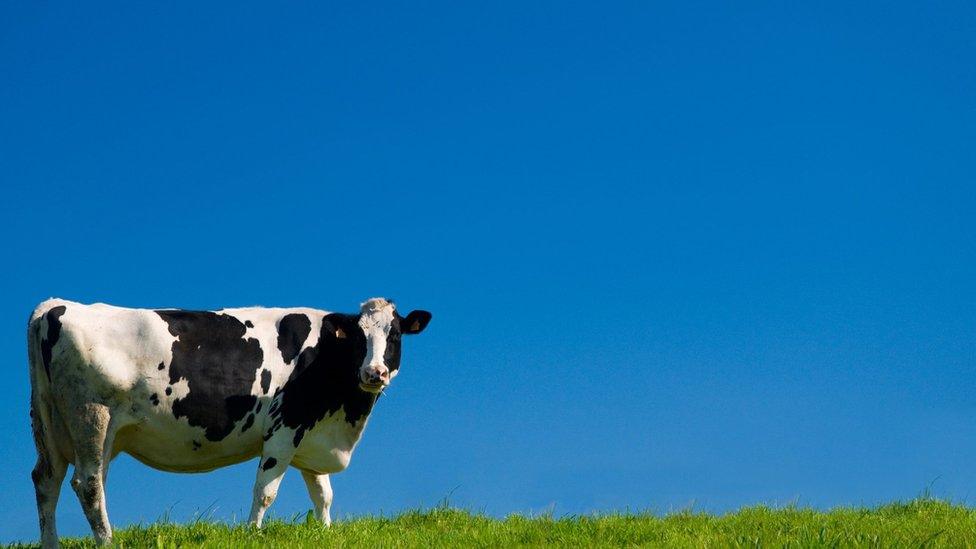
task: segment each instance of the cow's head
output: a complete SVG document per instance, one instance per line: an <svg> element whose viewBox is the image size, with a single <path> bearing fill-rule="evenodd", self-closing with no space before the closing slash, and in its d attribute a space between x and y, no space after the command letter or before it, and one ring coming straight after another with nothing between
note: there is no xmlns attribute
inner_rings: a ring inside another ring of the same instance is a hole
<svg viewBox="0 0 976 549"><path fill-rule="evenodd" d="M400 316L393 303L383 298L374 298L362 303L359 316L341 315L342 320L331 314L329 320L335 331L335 338L346 339L351 348L355 349L354 356L363 358L358 370L358 380L360 389L372 393L380 393L398 373L401 355L401 336L417 334L424 330L432 316L429 312L421 310L412 311L406 317Z"/></svg>

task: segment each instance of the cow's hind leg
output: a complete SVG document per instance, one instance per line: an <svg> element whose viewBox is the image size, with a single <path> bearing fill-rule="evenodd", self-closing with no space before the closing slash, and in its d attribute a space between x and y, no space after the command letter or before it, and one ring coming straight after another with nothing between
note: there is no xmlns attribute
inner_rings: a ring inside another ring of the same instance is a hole
<svg viewBox="0 0 976 549"><path fill-rule="evenodd" d="M81 406L78 415L69 422L75 457L73 477L71 483L79 499L96 541L101 544L107 544L111 542L112 533L107 514L104 486L104 476L108 462L111 458L110 414L106 405L90 403Z"/></svg>
<svg viewBox="0 0 976 549"><path fill-rule="evenodd" d="M331 525L330 509L333 497L333 492L328 474L318 474L311 472L301 471L306 484L315 509L315 517L327 526Z"/></svg>
<svg viewBox="0 0 976 549"><path fill-rule="evenodd" d="M48 436L37 411L32 410L32 426L38 457L35 467L32 471L31 476L35 489L41 535L41 546L46 549L58 547L58 541L55 518L55 512L67 466L65 459L52 447L51 440Z"/></svg>

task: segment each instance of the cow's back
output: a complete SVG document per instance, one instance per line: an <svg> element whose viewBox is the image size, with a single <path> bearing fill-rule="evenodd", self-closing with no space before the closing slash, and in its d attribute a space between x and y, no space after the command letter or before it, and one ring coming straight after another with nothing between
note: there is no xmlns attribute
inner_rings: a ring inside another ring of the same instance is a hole
<svg viewBox="0 0 976 549"><path fill-rule="evenodd" d="M41 337L42 363L53 386L69 383L100 390L102 399L129 392L153 373L159 364L171 359L171 338L161 318L151 310L122 308L101 304L87 305L60 300L48 300L37 309L45 312L38 317Z"/></svg>

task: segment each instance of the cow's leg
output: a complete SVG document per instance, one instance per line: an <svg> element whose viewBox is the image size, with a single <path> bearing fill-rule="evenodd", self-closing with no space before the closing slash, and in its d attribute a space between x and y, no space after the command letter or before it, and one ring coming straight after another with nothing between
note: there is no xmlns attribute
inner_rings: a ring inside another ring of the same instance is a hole
<svg viewBox="0 0 976 549"><path fill-rule="evenodd" d="M101 404L89 403L81 406L78 414L69 421L75 456L73 477L71 483L79 499L96 541L100 544L107 544L111 542L112 533L107 514L104 489L104 473L110 454L105 452L106 444L110 445L112 438L109 434L110 418L108 407Z"/></svg>
<svg viewBox="0 0 976 549"><path fill-rule="evenodd" d="M333 492L328 474L318 474L306 471L301 471L306 484L312 501L314 505L315 513L316 518L322 522L327 526L331 525L330 509L333 497Z"/></svg>
<svg viewBox="0 0 976 549"><path fill-rule="evenodd" d="M61 485L65 476L67 465L62 459L53 460L39 456L36 464L32 472L32 479L34 484L41 534L41 547L46 548L54 548L58 546L58 539L56 527L55 512L60 493Z"/></svg>
<svg viewBox="0 0 976 549"><path fill-rule="evenodd" d="M275 499L279 485L288 466L288 461L283 459L279 460L273 457L263 455L259 463L256 481L254 486L252 506L249 521L258 527L261 527L265 513Z"/></svg>
<svg viewBox="0 0 976 549"><path fill-rule="evenodd" d="M44 549L56 548L58 544L55 516L55 512L67 466L65 459L57 451L54 447L44 428L38 411L32 410L32 426L38 457L36 464L31 474L32 479L35 489L41 535L41 544Z"/></svg>

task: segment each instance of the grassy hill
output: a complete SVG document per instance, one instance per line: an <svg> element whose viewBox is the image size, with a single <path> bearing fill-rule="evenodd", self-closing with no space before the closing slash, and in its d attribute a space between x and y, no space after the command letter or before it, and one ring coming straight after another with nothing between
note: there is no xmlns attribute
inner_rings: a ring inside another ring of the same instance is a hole
<svg viewBox="0 0 976 549"><path fill-rule="evenodd" d="M446 508L407 513L391 518L362 518L339 522L329 529L311 522L272 522L260 531L243 525L203 522L182 525L165 523L117 529L115 541L119 547L436 547L497 547L518 546L609 547L632 546L704 547L976 547L976 510L933 499L921 499L906 503L889 504L878 508L842 508L826 511L798 508L773 509L760 506L722 515L682 512L661 517L647 514L528 518L514 515L501 520ZM91 539L62 539L64 547L95 547Z"/></svg>

